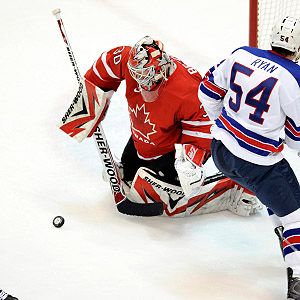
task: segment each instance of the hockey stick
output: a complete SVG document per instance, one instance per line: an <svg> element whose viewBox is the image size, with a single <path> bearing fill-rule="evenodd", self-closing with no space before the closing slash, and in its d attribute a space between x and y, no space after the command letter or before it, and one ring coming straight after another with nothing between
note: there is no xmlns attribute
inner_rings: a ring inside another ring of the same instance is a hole
<svg viewBox="0 0 300 300"><path fill-rule="evenodd" d="M122 194L121 184L121 180L119 176L117 171L117 167L112 155L106 138L101 124L99 124L96 129L93 135L94 140L97 146L98 151L100 158L109 180L111 189L113 194L117 209L121 213L129 215L142 216L155 216L162 215L163 211L163 203L155 202L157 203L138 203L132 202ZM54 9L53 13L57 20L60 31L63 39L75 74L78 82L80 83L81 78L79 70L72 50L60 15L61 9Z"/></svg>

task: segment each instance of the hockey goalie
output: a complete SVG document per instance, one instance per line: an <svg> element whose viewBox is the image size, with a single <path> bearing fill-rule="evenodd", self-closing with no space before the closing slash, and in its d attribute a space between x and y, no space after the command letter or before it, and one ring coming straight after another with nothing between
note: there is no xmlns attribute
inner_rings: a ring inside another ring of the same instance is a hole
<svg viewBox="0 0 300 300"><path fill-rule="evenodd" d="M178 59L167 54L162 43L146 35L133 46L121 46L102 53L86 73L80 85L81 90L70 107L69 112L62 121L60 128L79 141L92 135L96 127L103 119L113 92L117 90L123 80L126 84L126 96L131 127L131 136L122 154L121 161L117 163L119 176L122 181L122 191L132 202L143 203L162 202L164 209L163 215L173 217L193 215L229 210L237 215L248 216L256 214L262 207L258 199L252 193L223 175L218 173L206 177L206 164L210 156L210 145L211 141L210 128L212 124L203 108L198 96L198 88L202 78L196 69L188 66ZM80 106L80 97L88 99L87 104ZM82 111L88 114L88 118L82 119Z"/></svg>

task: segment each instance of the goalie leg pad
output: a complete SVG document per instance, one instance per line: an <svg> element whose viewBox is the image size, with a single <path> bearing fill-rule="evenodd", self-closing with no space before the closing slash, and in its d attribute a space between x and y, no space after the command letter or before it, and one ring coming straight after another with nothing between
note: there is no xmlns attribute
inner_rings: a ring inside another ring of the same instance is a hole
<svg viewBox="0 0 300 300"><path fill-rule="evenodd" d="M231 189L229 194L228 194L226 203L227 205L227 209L236 214L242 216L248 216L255 215L258 211L262 210L263 206L258 199L253 193L248 190L237 184L236 183L232 189Z"/></svg>
<svg viewBox="0 0 300 300"><path fill-rule="evenodd" d="M131 185L130 192L127 196L132 201L140 203L163 202L164 206L164 216L180 217L185 216L185 213L188 202L181 187L179 186L170 184L165 182L160 179L158 174L153 171L149 169L144 167L140 167L137 172Z"/></svg>
<svg viewBox="0 0 300 300"><path fill-rule="evenodd" d="M256 214L263 207L255 195L234 182L230 179L226 177L221 173L218 173L210 177L207 177L200 194L190 199L187 208L187 213L195 215L212 213L227 210L229 210L234 213L241 216L250 216Z"/></svg>
<svg viewBox="0 0 300 300"><path fill-rule="evenodd" d="M200 194L191 198L186 197L183 190L180 186L169 184L165 182L154 171L141 166L138 170L130 187L127 183L123 183L123 189L126 193L126 195L132 202L143 203L149 203L162 202L164 206L164 211L162 215L172 217L180 217L205 214L228 210L240 216L250 216L256 214L262 207L258 199L249 191L238 185L230 179L225 177L222 173L218 173L206 179Z"/></svg>

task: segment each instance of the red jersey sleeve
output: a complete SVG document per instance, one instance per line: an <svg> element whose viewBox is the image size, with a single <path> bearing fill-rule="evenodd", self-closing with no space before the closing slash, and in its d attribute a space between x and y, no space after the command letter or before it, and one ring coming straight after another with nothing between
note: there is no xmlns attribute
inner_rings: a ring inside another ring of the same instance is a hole
<svg viewBox="0 0 300 300"><path fill-rule="evenodd" d="M125 79L125 71L127 67L128 56L130 51L131 47L127 46L121 46L112 49L106 52L103 52L100 56L94 63L90 69L85 73L85 78L100 88L105 91L110 90L116 91L120 85L121 81Z"/></svg>
<svg viewBox="0 0 300 300"><path fill-rule="evenodd" d="M186 104L182 106L181 113L181 121L182 133L180 143L185 144L191 144L199 148L201 148L210 152L210 148L212 137L210 131L211 127L213 123L209 118L204 109L203 106L199 100L197 95L193 95L190 99Z"/></svg>

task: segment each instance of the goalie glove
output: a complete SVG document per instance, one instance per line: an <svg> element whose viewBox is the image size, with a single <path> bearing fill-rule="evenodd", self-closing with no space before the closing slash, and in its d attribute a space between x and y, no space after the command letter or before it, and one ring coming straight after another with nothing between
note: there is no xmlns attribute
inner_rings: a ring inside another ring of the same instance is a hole
<svg viewBox="0 0 300 300"><path fill-rule="evenodd" d="M175 163L174 165L177 172L180 183L186 197L194 196L200 194L201 189L205 178L205 172L202 163L203 159L205 155L205 151L198 148L192 145L188 144L175 144L176 153L175 154Z"/></svg>
<svg viewBox="0 0 300 300"><path fill-rule="evenodd" d="M72 103L62 119L60 124L58 125L60 129L79 142L80 142L87 137L91 137L99 123L104 119L107 110L110 102L110 98L112 97L113 91L105 92L86 79L82 77L79 84L79 88L74 98Z"/></svg>

